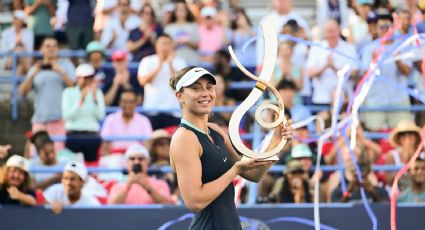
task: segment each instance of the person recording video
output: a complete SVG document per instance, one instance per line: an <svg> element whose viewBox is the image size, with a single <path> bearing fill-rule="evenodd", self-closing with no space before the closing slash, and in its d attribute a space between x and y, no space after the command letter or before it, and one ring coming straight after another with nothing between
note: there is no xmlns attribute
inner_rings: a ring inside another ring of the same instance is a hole
<svg viewBox="0 0 425 230"><path fill-rule="evenodd" d="M32 119L32 132L34 133L41 130L46 130L51 135L65 135L65 125L62 119L62 108L61 103L62 93L65 88L73 86L76 78L75 73L75 69L72 63L67 59L58 59L58 53L59 49L57 40L53 37L46 37L43 42L40 51L42 55L41 60L34 64L28 72L27 77L24 82L20 85L19 91L22 96L26 95L29 91L34 90L34 113ZM58 151L63 148L63 142L55 142L55 150Z"/></svg>
<svg viewBox="0 0 425 230"><path fill-rule="evenodd" d="M108 199L108 204L171 204L171 193L167 183L163 180L156 179L148 175L148 170L150 159L147 149L141 145L136 144L129 147L126 152L125 156L128 173L128 177L126 182L115 184L111 189Z"/></svg>

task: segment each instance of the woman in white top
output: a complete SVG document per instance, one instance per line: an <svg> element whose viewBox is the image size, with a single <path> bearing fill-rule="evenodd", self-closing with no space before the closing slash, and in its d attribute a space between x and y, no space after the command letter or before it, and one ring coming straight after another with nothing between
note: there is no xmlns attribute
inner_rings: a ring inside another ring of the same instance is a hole
<svg viewBox="0 0 425 230"><path fill-rule="evenodd" d="M83 63L78 66L76 70L77 80L77 86L68 88L64 90L62 98L62 114L65 121L65 126L67 133L66 143L65 144L67 148L76 153L83 152L85 161L90 162L94 162L98 160L98 151L101 141L99 134L100 126L99 121L105 117L105 103L103 94L101 90L97 88L95 79L94 81L95 72L94 68L89 64Z"/></svg>
<svg viewBox="0 0 425 230"><path fill-rule="evenodd" d="M34 48L34 35L32 31L25 28L26 20L25 14L22 10L18 10L13 12L13 22L12 26L4 30L1 35L1 43L0 52L32 52ZM22 76L26 74L29 69L30 65L30 58L18 58L17 75ZM12 69L12 58L7 58L5 65L5 69L9 70Z"/></svg>

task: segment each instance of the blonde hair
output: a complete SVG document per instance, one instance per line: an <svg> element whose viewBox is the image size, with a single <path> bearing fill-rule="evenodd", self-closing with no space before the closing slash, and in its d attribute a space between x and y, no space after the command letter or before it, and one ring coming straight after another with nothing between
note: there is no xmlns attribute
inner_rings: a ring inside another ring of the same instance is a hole
<svg viewBox="0 0 425 230"><path fill-rule="evenodd" d="M194 66L189 66L175 72L169 80L169 84L172 89L175 90L176 90L176 86L179 80L189 71L194 68L197 68Z"/></svg>
<svg viewBox="0 0 425 230"><path fill-rule="evenodd" d="M2 165L4 166L0 168L0 191L6 191L6 190L8 186L7 176L9 168L5 165ZM30 178L29 173L24 171L25 177L24 181L22 183L18 188L19 191L23 192L27 192L30 190L31 186L31 182Z"/></svg>

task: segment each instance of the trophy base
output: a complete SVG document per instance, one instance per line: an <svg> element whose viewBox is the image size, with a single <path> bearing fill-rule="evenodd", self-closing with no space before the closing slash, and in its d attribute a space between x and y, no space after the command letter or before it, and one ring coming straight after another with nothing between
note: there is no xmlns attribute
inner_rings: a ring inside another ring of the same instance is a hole
<svg viewBox="0 0 425 230"><path fill-rule="evenodd" d="M275 155L273 156L268 158L260 159L255 159L258 161L279 161L279 158ZM241 160L250 159L249 157L243 156L242 156Z"/></svg>

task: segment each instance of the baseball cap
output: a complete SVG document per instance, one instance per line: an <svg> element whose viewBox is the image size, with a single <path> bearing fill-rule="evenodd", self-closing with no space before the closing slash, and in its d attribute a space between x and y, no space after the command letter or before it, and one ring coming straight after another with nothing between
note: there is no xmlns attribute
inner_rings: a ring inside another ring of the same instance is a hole
<svg viewBox="0 0 425 230"><path fill-rule="evenodd" d="M94 68L89 64L85 63L81 63L76 69L76 76L79 77L87 77L94 76L95 72Z"/></svg>
<svg viewBox="0 0 425 230"><path fill-rule="evenodd" d="M21 156L17 155L14 155L10 157L6 163L6 167L15 167L20 169L28 173L29 165L29 163L27 159Z"/></svg>
<svg viewBox="0 0 425 230"><path fill-rule="evenodd" d="M373 5L374 4L374 0L356 0L357 5L364 5L368 4L369 5Z"/></svg>
<svg viewBox="0 0 425 230"><path fill-rule="evenodd" d="M87 53L98 52L104 53L105 49L103 45L98 41L92 41L87 45L86 50Z"/></svg>
<svg viewBox="0 0 425 230"><path fill-rule="evenodd" d="M307 145L303 144L300 144L293 146L291 151L291 155L292 159L303 158L310 158L312 157L312 153L310 149Z"/></svg>
<svg viewBox="0 0 425 230"><path fill-rule="evenodd" d="M112 61L121 61L126 60L127 56L126 52L118 50L116 51L112 54L111 60L112 58Z"/></svg>
<svg viewBox="0 0 425 230"><path fill-rule="evenodd" d="M76 174L84 181L86 181L87 177L88 177L88 173L87 169L83 163L76 161L72 161L68 163L67 163L64 168L64 172L67 171L68 171L72 172Z"/></svg>
<svg viewBox="0 0 425 230"><path fill-rule="evenodd" d="M195 67L184 74L182 78L177 82L176 87L176 91L180 91L182 89L181 88L189 86L196 82L198 79L204 76L206 76L210 77L213 81L214 86L216 84L216 80L214 76L209 72L205 69L201 67Z"/></svg>
<svg viewBox="0 0 425 230"><path fill-rule="evenodd" d="M127 150L125 154L125 158L128 159L133 156L140 155L145 156L143 157L149 158L149 153L147 149L143 146L139 144L134 144L127 148Z"/></svg>
<svg viewBox="0 0 425 230"><path fill-rule="evenodd" d="M217 14L217 10L213 7L203 7L201 11L201 16L205 18L208 17L213 17Z"/></svg>
<svg viewBox="0 0 425 230"><path fill-rule="evenodd" d="M292 160L288 162L287 165L286 169L286 173L290 173L301 172L301 173L305 172L303 166L300 161L296 160Z"/></svg>
<svg viewBox="0 0 425 230"><path fill-rule="evenodd" d="M20 10L15 10L13 13L13 17L22 21L25 23L26 23L26 13L25 15L24 11Z"/></svg>
<svg viewBox="0 0 425 230"><path fill-rule="evenodd" d="M367 16L367 23L377 22L378 18L378 16L376 12L374 11L370 11Z"/></svg>

